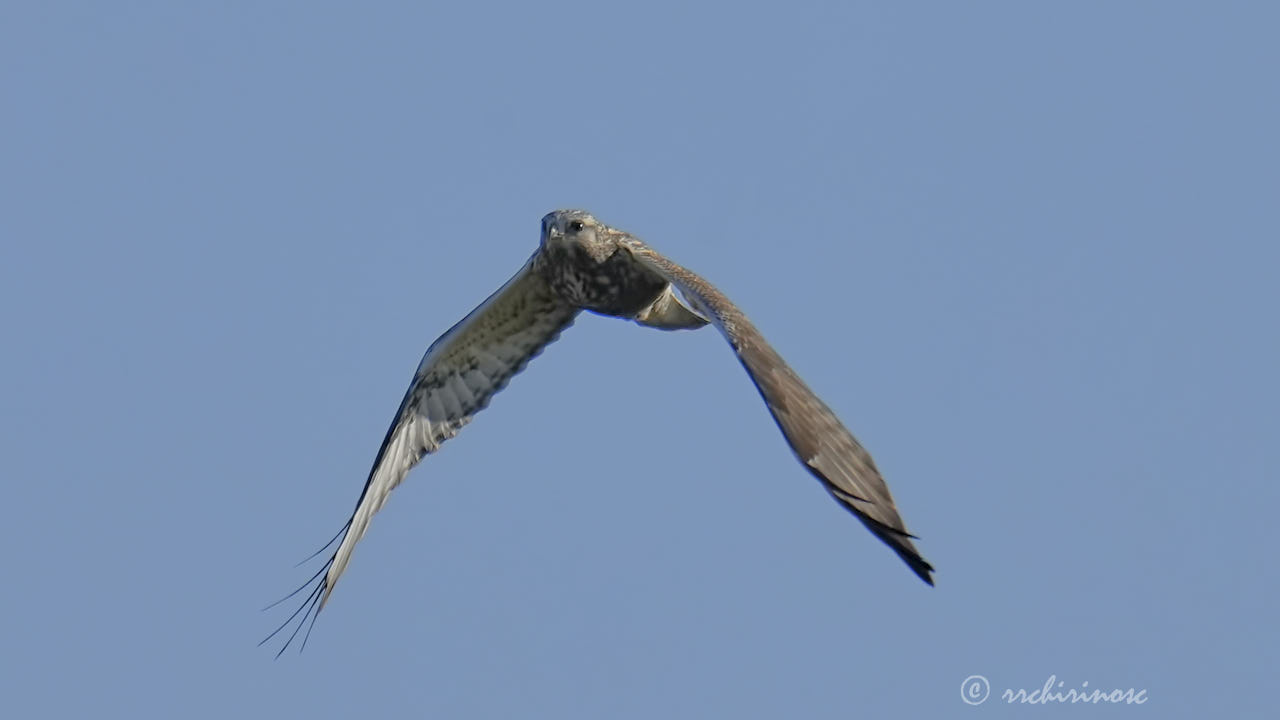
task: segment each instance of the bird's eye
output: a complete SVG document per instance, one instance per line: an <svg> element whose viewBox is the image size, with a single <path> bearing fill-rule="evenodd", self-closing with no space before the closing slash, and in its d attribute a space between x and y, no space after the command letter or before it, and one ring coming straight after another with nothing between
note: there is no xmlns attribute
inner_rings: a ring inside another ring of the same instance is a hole
<svg viewBox="0 0 1280 720"><path fill-rule="evenodd" d="M572 220L568 225L569 230L572 232L579 232L583 230L584 226L583 222L579 220Z"/></svg>

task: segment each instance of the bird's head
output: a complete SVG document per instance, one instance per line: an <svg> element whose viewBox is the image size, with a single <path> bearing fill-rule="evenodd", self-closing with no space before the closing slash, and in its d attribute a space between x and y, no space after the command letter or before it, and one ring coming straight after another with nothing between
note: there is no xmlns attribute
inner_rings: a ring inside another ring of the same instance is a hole
<svg viewBox="0 0 1280 720"><path fill-rule="evenodd" d="M597 263L604 263L618 248L617 239L620 232L600 222L589 213L583 210L556 210L544 216L542 220L541 244L544 249L565 251L584 254L590 257Z"/></svg>

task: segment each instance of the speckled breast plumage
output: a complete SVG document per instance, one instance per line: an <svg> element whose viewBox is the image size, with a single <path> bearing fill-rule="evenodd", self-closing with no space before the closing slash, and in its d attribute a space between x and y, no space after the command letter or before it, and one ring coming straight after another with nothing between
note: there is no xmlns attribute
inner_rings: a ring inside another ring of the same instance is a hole
<svg viewBox="0 0 1280 720"><path fill-rule="evenodd" d="M631 317L654 301L666 286L665 280L644 269L626 251L618 250L603 262L598 262L586 253L576 248L544 248L535 262L535 267L556 294L571 304L603 315Z"/></svg>

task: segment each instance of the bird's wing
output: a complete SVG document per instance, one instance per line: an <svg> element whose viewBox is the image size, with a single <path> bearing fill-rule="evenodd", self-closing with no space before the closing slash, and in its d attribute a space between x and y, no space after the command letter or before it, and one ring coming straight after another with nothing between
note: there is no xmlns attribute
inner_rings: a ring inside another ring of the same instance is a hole
<svg viewBox="0 0 1280 720"><path fill-rule="evenodd" d="M707 281L630 236L620 243L640 263L675 286L698 313L711 320L730 344L758 390L795 455L840 504L855 514L873 533L892 548L920 578L932 586L932 568L915 549L886 484L867 451L858 442L823 401L814 394L733 303Z"/></svg>
<svg viewBox="0 0 1280 720"><path fill-rule="evenodd" d="M664 330L689 329L698 329L708 324L709 320L699 315L691 308L687 306L673 290L672 286L668 283L653 301L633 317L634 321L642 325Z"/></svg>
<svg viewBox="0 0 1280 720"><path fill-rule="evenodd" d="M572 323L579 310L559 299L535 269L531 258L518 273L479 306L430 345L384 439L350 520L339 534L341 539L335 552L317 574L296 593L320 580L300 609L275 632L289 625L303 608L307 608L287 647L313 608L318 615L346 567L353 550L366 531L371 517L381 508L391 492L424 455L435 451L442 443L457 434L525 365Z"/></svg>

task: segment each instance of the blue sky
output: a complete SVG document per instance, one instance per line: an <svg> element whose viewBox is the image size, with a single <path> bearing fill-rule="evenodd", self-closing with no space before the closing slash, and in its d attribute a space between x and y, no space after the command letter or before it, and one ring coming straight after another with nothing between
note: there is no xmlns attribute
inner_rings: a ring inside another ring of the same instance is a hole
<svg viewBox="0 0 1280 720"><path fill-rule="evenodd" d="M0 689L9 717L341 717L906 717L1100 714L1099 707L1007 708L995 695L1058 678L1068 687L1145 688L1149 702L1110 713L1149 717L1260 716L1274 707L1277 465L1280 147L1275 8L1263 3L470 4L188 3L8 3L0 13L0 308L6 522L0 525ZM713 331L666 334L585 316L460 435L411 474L373 524L303 653L280 658L254 644L288 614L259 609L311 575L295 565L343 524L425 346L506 280L536 245L539 217L554 207L585 207L708 277L738 303L874 454L938 579L928 589L795 463L733 355ZM960 701L962 680L987 676L994 696L975 710Z"/></svg>

